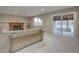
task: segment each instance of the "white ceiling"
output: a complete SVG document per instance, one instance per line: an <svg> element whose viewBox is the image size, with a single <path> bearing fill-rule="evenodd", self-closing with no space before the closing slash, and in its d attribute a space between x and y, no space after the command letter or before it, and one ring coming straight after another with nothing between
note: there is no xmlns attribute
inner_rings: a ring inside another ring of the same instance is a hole
<svg viewBox="0 0 79 59"><path fill-rule="evenodd" d="M66 8L71 8L71 6L0 6L0 13L3 14L17 15L20 16L27 16L27 17L39 15L43 13L42 10L43 9L45 9L45 12L44 13L52 12L57 10L68 9ZM73 7L73 6L72 5L72 7Z"/></svg>

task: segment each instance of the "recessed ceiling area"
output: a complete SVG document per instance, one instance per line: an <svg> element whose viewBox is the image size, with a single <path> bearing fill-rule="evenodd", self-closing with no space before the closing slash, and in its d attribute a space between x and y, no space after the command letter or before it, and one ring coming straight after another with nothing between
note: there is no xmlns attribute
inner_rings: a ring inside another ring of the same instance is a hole
<svg viewBox="0 0 79 59"><path fill-rule="evenodd" d="M22 16L26 16L27 17L39 15L43 13L45 14L46 13L55 11L60 10L61 10L73 7L74 6L0 6L0 13L3 14L13 15Z"/></svg>

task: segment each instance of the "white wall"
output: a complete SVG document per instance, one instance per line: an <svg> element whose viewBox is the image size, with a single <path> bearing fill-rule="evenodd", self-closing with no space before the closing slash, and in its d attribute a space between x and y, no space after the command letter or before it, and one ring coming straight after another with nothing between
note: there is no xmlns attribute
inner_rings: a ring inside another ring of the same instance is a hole
<svg viewBox="0 0 79 59"><path fill-rule="evenodd" d="M43 19L43 25L42 29L46 32L49 32L50 34L51 30L51 15L43 15L44 16L41 16L42 21Z"/></svg>
<svg viewBox="0 0 79 59"><path fill-rule="evenodd" d="M27 28L28 20L28 18L16 16L6 15L0 15L0 29L3 30L7 30L8 32L9 28L9 24L7 23L12 22L23 22L24 24L24 30L28 29Z"/></svg>
<svg viewBox="0 0 79 59"><path fill-rule="evenodd" d="M43 25L42 29L46 32L51 32L54 31L50 28L54 25L51 26L52 22L50 21L52 20L51 16L53 15L65 13L72 12L76 11L77 12L76 19L76 24L75 22L76 28L76 37L79 37L79 7L72 7L74 8L64 9L66 10L61 10L49 13L44 15L40 15L40 19L41 17L43 21ZM38 16L37 15L37 17L38 17ZM33 20L32 19L32 21L33 21ZM32 25L32 24L31 23L31 25Z"/></svg>
<svg viewBox="0 0 79 59"><path fill-rule="evenodd" d="M43 26L41 26L42 30L46 32L49 32L50 34L51 30L51 15L47 14L45 15L38 16L36 17L40 17L43 22ZM33 16L30 20L31 28L37 28L39 26L35 27L37 26L34 26L33 18L34 18Z"/></svg>

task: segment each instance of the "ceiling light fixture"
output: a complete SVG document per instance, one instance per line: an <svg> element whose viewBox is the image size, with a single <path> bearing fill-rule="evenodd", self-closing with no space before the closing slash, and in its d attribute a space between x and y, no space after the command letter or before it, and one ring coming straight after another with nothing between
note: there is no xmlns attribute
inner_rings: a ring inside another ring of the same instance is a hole
<svg viewBox="0 0 79 59"><path fill-rule="evenodd" d="M44 10L46 9L42 9L42 12L46 11Z"/></svg>

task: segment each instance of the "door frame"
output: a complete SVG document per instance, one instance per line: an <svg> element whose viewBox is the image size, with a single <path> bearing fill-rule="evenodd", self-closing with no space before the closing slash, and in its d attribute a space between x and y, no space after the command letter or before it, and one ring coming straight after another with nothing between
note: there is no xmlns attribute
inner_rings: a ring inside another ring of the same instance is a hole
<svg viewBox="0 0 79 59"><path fill-rule="evenodd" d="M51 26L51 30L54 36L54 27L52 25L54 25L53 22L53 17L55 16L59 16L63 15L72 14L74 15L74 33L73 37L74 35L73 39L76 39L76 25L77 21L76 23L77 17L77 11L73 11L71 12L67 12L55 14L51 15ZM61 19L61 21L62 21L62 20ZM61 26L62 26L62 25L61 24ZM62 36L62 35L61 34L61 36Z"/></svg>

